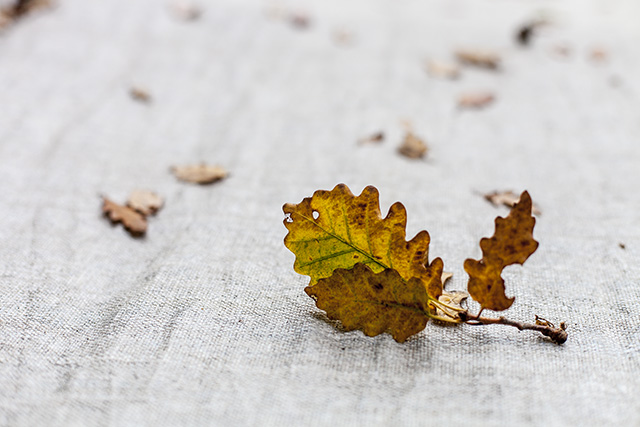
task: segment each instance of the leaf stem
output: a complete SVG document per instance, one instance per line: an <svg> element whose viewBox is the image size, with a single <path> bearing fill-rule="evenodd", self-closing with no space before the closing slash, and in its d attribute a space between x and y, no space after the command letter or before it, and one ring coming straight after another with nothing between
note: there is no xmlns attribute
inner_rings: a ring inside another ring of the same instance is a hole
<svg viewBox="0 0 640 427"><path fill-rule="evenodd" d="M480 317L479 314L475 316L465 313L460 313L459 316L463 322L469 325L478 325L501 324L515 327L519 330L532 330L537 331L548 337L557 344L563 344L567 339L568 335L565 329L561 327L559 328L549 325L524 323L508 319L504 317L494 318Z"/></svg>

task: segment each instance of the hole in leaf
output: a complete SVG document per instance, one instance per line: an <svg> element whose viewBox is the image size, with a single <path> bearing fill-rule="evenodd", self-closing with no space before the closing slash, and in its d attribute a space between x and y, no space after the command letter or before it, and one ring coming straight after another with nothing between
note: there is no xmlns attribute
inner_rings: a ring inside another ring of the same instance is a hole
<svg viewBox="0 0 640 427"><path fill-rule="evenodd" d="M313 210L312 213L313 219L316 220L317 220L319 216L319 212L315 210Z"/></svg>

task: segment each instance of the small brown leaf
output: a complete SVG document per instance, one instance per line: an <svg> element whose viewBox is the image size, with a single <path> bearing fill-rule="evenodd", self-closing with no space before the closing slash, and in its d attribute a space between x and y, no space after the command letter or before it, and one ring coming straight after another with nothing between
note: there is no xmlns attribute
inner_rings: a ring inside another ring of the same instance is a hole
<svg viewBox="0 0 640 427"><path fill-rule="evenodd" d="M552 53L556 56L562 58L567 58L571 55L572 51L571 47L567 44L556 44L551 50Z"/></svg>
<svg viewBox="0 0 640 427"><path fill-rule="evenodd" d="M488 201L495 206L499 206L502 205L511 208L520 200L520 196L512 191L508 190L506 191L495 191L491 193L484 194L483 197ZM533 203L532 208L532 213L535 215L540 216L541 212L537 205Z"/></svg>
<svg viewBox="0 0 640 427"><path fill-rule="evenodd" d="M198 165L176 166L172 168L172 171L176 177L180 180L187 182L201 184L210 184L222 180L228 176L228 173L223 167L202 164Z"/></svg>
<svg viewBox="0 0 640 427"><path fill-rule="evenodd" d="M151 97L148 92L142 89L136 87L132 87L130 90L130 95L134 100L146 103L148 103L151 101Z"/></svg>
<svg viewBox="0 0 640 427"><path fill-rule="evenodd" d="M441 61L434 60L430 60L427 64L427 71L430 76L438 78L449 79L455 79L459 78L460 74L460 69L457 64Z"/></svg>
<svg viewBox="0 0 640 427"><path fill-rule="evenodd" d="M154 215L163 205L164 201L162 197L150 191L144 190L134 190L129 197L126 205L144 216Z"/></svg>
<svg viewBox="0 0 640 427"><path fill-rule="evenodd" d="M512 304L515 298L508 298L505 294L505 288L501 273L506 266L517 263L523 264L526 260L538 247L538 242L533 239L533 230L535 223L535 218L531 216L532 202L529 195L526 191L521 194L519 202L515 204L506 218L497 217L495 221L495 232L493 237L481 239L480 244L483 254L482 260L467 259L464 263L464 269L469 275L468 290L473 299L479 302L482 308L500 311L508 309Z"/></svg>
<svg viewBox="0 0 640 427"><path fill-rule="evenodd" d="M516 33L516 39L517 43L523 46L527 46L530 45L533 37L535 35L539 28L550 24L550 21L544 18L539 18L525 23L519 27Z"/></svg>
<svg viewBox="0 0 640 427"><path fill-rule="evenodd" d="M398 152L406 157L415 159L424 157L428 149L427 145L420 139L411 132L409 131L406 135L404 139L402 144L398 147Z"/></svg>
<svg viewBox="0 0 640 427"><path fill-rule="evenodd" d="M336 44L344 46L348 46L353 45L355 38L353 32L343 29L337 29L333 31L332 36L333 39Z"/></svg>
<svg viewBox="0 0 640 427"><path fill-rule="evenodd" d="M467 93L460 96L458 100L458 106L461 108L470 108L479 109L487 106L495 100L495 96L491 93L487 92L475 92L473 93Z"/></svg>
<svg viewBox="0 0 640 427"><path fill-rule="evenodd" d="M498 54L492 51L474 50L458 50L455 55L459 61L464 64L495 70L499 68L500 58Z"/></svg>
<svg viewBox="0 0 640 427"><path fill-rule="evenodd" d="M197 20L202 16L203 10L199 6L194 3L184 0L182 1L176 1L171 4L171 9L174 16L179 19L183 21L193 21Z"/></svg>
<svg viewBox="0 0 640 427"><path fill-rule="evenodd" d="M305 292L315 300L317 307L327 312L329 319L340 320L346 331L360 329L368 336L375 336L388 331L397 342L403 342L410 336L423 330L429 318L429 299L423 282L417 277L405 281L395 269L386 269L376 274L366 264L358 263L350 270L337 268L330 277L321 279L313 286L306 287Z"/></svg>
<svg viewBox="0 0 640 427"><path fill-rule="evenodd" d="M292 26L298 29L306 29L310 27L311 23L310 17L305 14L301 13L294 13L289 16L289 21Z"/></svg>
<svg viewBox="0 0 640 427"><path fill-rule="evenodd" d="M595 47L593 48L592 48L589 55L591 60L595 62L603 62L607 60L608 58L608 53L604 48L600 47Z"/></svg>
<svg viewBox="0 0 640 427"><path fill-rule="evenodd" d="M3 7L0 11L0 29L6 27L30 13L39 9L50 7L52 3L50 0L15 0L13 4Z"/></svg>
<svg viewBox="0 0 640 427"><path fill-rule="evenodd" d="M129 232L132 236L141 236L145 234L147 229L147 222L144 216L129 207L120 205L104 197L103 198L103 202L102 211L114 224L120 222Z"/></svg>
<svg viewBox="0 0 640 427"><path fill-rule="evenodd" d="M376 143L380 143L384 141L385 137L385 136L384 132L380 131L373 134L369 136L362 138L358 140L358 144Z"/></svg>

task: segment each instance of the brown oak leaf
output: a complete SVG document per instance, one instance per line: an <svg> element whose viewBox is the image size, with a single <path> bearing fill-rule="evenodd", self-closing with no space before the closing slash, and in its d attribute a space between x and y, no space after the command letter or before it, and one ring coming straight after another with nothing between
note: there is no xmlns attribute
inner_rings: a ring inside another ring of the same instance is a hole
<svg viewBox="0 0 640 427"><path fill-rule="evenodd" d="M538 247L538 242L533 239L533 230L535 223L535 219L531 214L532 202L527 190L521 194L519 202L515 204L506 218L498 217L495 221L495 232L493 237L481 239L480 244L483 254L482 260L467 259L464 263L464 269L469 274L468 291L472 298L480 303L482 308L500 311L508 309L516 298L510 298L505 295L505 288L501 273L506 266L517 263L523 264L526 260Z"/></svg>
<svg viewBox="0 0 640 427"><path fill-rule="evenodd" d="M176 166L172 168L172 171L176 177L180 180L187 182L199 184L210 184L221 180L227 177L228 173L224 168L217 166L212 166L204 164L198 165Z"/></svg>
<svg viewBox="0 0 640 427"><path fill-rule="evenodd" d="M406 134L404 139L402 143L398 148L398 152L404 156L415 159L419 158L423 158L427 152L428 148L426 144L419 138L409 131Z"/></svg>
<svg viewBox="0 0 640 427"><path fill-rule="evenodd" d="M147 229L147 222L145 217L129 207L120 205L112 201L105 197L103 197L103 204L102 208L103 214L109 218L112 223L122 223L124 227L128 230L130 234L137 237L145 234Z"/></svg>
<svg viewBox="0 0 640 427"><path fill-rule="evenodd" d="M163 205L164 201L162 197L148 190L134 190L129 197L126 205L146 217L147 216L155 214Z"/></svg>

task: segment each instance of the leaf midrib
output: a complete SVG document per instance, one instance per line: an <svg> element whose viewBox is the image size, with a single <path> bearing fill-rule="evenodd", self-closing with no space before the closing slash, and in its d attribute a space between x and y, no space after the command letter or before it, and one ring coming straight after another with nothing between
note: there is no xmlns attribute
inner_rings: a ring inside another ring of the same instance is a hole
<svg viewBox="0 0 640 427"><path fill-rule="evenodd" d="M303 214L298 213L296 214L312 224L319 228L326 233L365 256L378 265L385 269L392 268L377 260L373 255L366 252L356 246L352 243L342 238L338 235L326 229L315 222ZM349 230L349 224L345 219L345 225Z"/></svg>

